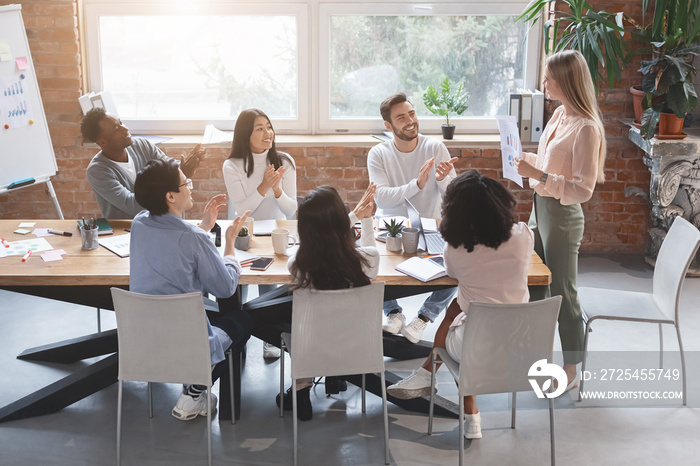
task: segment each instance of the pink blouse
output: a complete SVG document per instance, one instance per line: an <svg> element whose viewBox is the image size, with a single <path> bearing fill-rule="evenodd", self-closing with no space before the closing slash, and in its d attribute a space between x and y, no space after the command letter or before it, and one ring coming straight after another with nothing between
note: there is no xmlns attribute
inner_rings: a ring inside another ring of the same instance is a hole
<svg viewBox="0 0 700 466"><path fill-rule="evenodd" d="M559 106L545 128L539 145L537 154L524 152L524 158L538 169L548 173L547 181L543 184L539 180L529 179L530 185L540 196L558 198L563 206L586 202L591 198L597 179L599 157L603 136L596 127L595 123L591 120L575 114L565 116L564 107Z"/></svg>

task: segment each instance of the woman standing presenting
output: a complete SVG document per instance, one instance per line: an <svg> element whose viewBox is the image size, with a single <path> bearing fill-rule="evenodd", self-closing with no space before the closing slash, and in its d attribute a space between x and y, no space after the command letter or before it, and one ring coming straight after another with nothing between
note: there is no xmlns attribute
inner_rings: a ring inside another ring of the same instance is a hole
<svg viewBox="0 0 700 466"><path fill-rule="evenodd" d="M229 198L229 218L235 218L237 212L251 211L251 217L257 220L276 219L285 219L293 217L297 210L296 193L296 170L292 157L288 154L276 151L274 130L269 119L265 113L257 109L248 109L241 112L236 122L231 154L223 165L223 174Z"/></svg>
<svg viewBox="0 0 700 466"><path fill-rule="evenodd" d="M223 175L229 199L229 219L236 218L238 212L251 211L250 217L256 220L283 219L291 218L295 215L297 207L296 194L296 170L292 157L288 154L276 151L274 130L267 115L259 109L247 109L240 113L236 122L231 154L223 165ZM263 358L278 358L281 350L268 343L263 344ZM259 295L273 290L277 285L258 285Z"/></svg>
<svg viewBox="0 0 700 466"><path fill-rule="evenodd" d="M590 73L584 58L578 51L563 51L547 58L544 82L548 99L561 101L562 105L556 109L541 138L537 154L525 153L522 160L516 161L519 174L530 179L530 185L535 191L529 226L535 232L535 249L552 273L551 294L563 296L559 320L559 331L564 357L564 369L568 376L567 390L576 387L576 366L583 358L584 331L576 284L578 264L578 253L584 229L584 216L580 205L591 198L596 182L603 182L606 150L605 134Z"/></svg>

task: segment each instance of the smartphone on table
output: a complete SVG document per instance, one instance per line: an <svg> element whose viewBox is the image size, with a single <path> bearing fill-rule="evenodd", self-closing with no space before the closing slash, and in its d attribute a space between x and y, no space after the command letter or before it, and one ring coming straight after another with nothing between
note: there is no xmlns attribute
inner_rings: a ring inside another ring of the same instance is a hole
<svg viewBox="0 0 700 466"><path fill-rule="evenodd" d="M251 263L250 268L252 270L263 271L267 269L271 264L274 260L274 258L263 257L258 259L257 259Z"/></svg>

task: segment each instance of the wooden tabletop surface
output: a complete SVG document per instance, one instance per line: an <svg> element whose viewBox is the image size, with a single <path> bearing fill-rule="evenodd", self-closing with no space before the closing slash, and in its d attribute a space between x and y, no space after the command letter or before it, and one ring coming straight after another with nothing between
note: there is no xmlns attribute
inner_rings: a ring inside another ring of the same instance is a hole
<svg viewBox="0 0 700 466"><path fill-rule="evenodd" d="M21 235L12 232L18 229L21 222L37 222L33 228L52 228L73 233L72 237L50 235L45 238L54 249L63 249L66 253L60 261L45 262L39 253L32 254L26 262L21 262L22 256L10 256L0 259L0 286L30 286L129 285L129 258L121 258L103 247L92 250L82 250L80 236L76 220L0 220L0 235L9 242L36 238L34 234ZM265 271L253 271L244 266L239 284L286 284L292 281L286 267L288 256L273 253L270 237L252 236L251 247L247 252L264 257L273 257L275 262ZM423 283L395 270L395 266L413 255L387 251L384 243L376 242L381 257L379 274L375 281L382 281L389 285L422 285ZM528 285L547 285L552 281L550 272L537 255L533 254L528 277ZM110 220L115 235L126 234L125 228L129 228L131 220ZM426 283L432 285L456 285L457 281L449 276ZM296 221L292 220L277 221L280 227L289 229L291 234L296 234ZM223 232L232 223L227 220L218 220Z"/></svg>

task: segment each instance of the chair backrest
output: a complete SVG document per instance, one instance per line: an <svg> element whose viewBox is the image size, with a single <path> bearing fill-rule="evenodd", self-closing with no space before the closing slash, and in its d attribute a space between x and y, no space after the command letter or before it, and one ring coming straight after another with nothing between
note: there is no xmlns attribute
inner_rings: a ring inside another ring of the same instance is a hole
<svg viewBox="0 0 700 466"><path fill-rule="evenodd" d="M533 363L542 359L551 362L556 325L562 298L557 296L548 299L522 304L500 304L471 302L464 326L463 348L460 364L460 379L459 390L461 394L466 395L528 391L533 389L528 380L528 372Z"/></svg>
<svg viewBox="0 0 700 466"><path fill-rule="evenodd" d="M116 316L119 351L119 380L197 384L211 386L211 360L206 319L201 292L175 295L147 295L130 292L116 288L111 288Z"/></svg>
<svg viewBox="0 0 700 466"><path fill-rule="evenodd" d="M653 279L653 293L655 301L667 318L677 321L680 292L687 271L700 245L700 232L697 228L681 217L676 217L663 242L657 257Z"/></svg>
<svg viewBox="0 0 700 466"><path fill-rule="evenodd" d="M382 325L382 305L384 290L384 283L374 283L366 286L340 290L325 290L299 289L294 291L292 320L291 377L296 378L384 372Z"/></svg>

